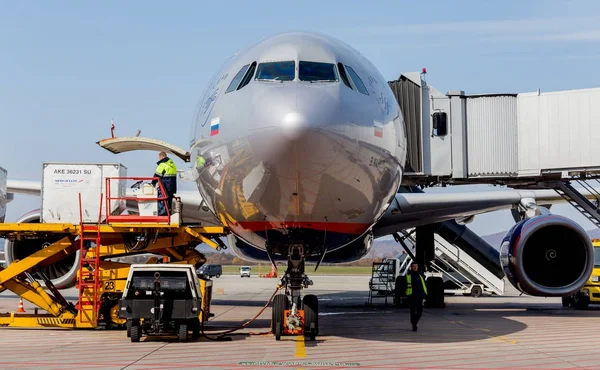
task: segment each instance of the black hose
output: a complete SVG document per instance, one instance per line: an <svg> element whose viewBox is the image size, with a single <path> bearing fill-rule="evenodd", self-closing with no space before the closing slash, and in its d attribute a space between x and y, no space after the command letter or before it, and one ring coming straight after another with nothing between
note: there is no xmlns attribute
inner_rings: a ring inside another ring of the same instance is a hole
<svg viewBox="0 0 600 370"><path fill-rule="evenodd" d="M230 341L233 339L230 337L225 337L225 335L235 332L244 328L258 318L266 309L272 301L275 296L282 287L277 287L272 296L268 299L266 303L256 315L251 319L236 328L230 329L220 333L210 334L215 337L212 338L204 332L204 320L200 326L200 332L202 336L209 340L216 341ZM272 333L268 330L267 332L253 333L238 333L233 335L244 335L248 336L255 335L264 335Z"/></svg>

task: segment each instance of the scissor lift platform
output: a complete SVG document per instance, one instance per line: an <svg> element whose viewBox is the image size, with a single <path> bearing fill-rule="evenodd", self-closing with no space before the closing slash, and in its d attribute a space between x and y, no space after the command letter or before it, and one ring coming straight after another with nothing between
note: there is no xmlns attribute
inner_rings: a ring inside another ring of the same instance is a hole
<svg viewBox="0 0 600 370"><path fill-rule="evenodd" d="M105 324L123 326L126 322L119 317L118 300L124 290L130 264L109 261L105 259L143 253L163 256L162 262L190 264L200 267L207 259L194 248L199 244L204 243L217 250L225 247L219 238L226 233L225 228L218 226L203 227L176 223L144 221L140 216L131 215L132 222L113 222L107 217L106 223L100 223L100 216L97 224L47 223L0 223L0 238L11 240L37 239L44 240L61 238L50 245L20 260L13 261L7 268L0 268L0 291L9 290L37 306L34 314L12 312L0 315L0 326L17 327L92 328ZM79 251L79 272L77 276L79 299L76 304L67 301L44 274L43 269ZM201 289L206 302L203 307L210 307L210 284L201 279ZM205 321L211 315L206 308L199 313L200 321ZM162 260L153 256L147 263L156 263ZM124 215L118 218L126 220L128 216ZM38 314L38 308L46 312Z"/></svg>

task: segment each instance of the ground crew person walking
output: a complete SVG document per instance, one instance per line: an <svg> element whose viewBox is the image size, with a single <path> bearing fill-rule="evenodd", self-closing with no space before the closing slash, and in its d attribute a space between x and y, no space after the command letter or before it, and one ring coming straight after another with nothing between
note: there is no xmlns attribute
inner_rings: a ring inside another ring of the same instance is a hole
<svg viewBox="0 0 600 370"><path fill-rule="evenodd" d="M423 274L418 271L418 266L417 262L411 262L411 269L406 276L406 295L408 298L408 302L410 310L410 319L413 331L417 331L417 324L422 315L423 309L423 300L427 294L427 288Z"/></svg>
<svg viewBox="0 0 600 370"><path fill-rule="evenodd" d="M177 191L177 171L175 163L168 157L165 152L160 152L156 170L154 176L160 178L166 193L168 210L170 215L172 212L172 204L173 196ZM158 201L158 216L168 215L164 206L164 201ZM162 198L163 196L159 186L158 191L158 197ZM155 186L158 180L153 180L151 185Z"/></svg>

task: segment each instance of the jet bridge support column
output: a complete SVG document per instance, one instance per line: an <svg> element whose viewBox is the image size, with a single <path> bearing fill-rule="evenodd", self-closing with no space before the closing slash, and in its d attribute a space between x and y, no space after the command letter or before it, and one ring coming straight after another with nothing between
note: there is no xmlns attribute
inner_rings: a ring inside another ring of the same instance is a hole
<svg viewBox="0 0 600 370"><path fill-rule="evenodd" d="M425 225L416 227L416 249L415 253L416 261L419 265L422 271L429 271L431 262L435 257L435 248L434 229L434 225Z"/></svg>
<svg viewBox="0 0 600 370"><path fill-rule="evenodd" d="M431 264L435 257L435 237L434 232L437 226L436 224L432 224L416 227L416 249L415 254L416 260L423 272L424 271L431 272ZM445 307L444 300L444 293L443 280L441 276L429 275L426 281L428 294L425 304L426 307Z"/></svg>

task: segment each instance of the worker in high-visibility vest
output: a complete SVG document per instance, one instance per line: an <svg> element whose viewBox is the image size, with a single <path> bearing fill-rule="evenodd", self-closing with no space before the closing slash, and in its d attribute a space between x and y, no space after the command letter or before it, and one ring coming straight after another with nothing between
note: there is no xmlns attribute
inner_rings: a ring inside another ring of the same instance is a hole
<svg viewBox="0 0 600 370"><path fill-rule="evenodd" d="M418 264L414 260L411 264L411 270L406 275L406 295L408 298L408 302L410 310L410 319L413 331L417 331L417 324L422 316L423 308L423 300L427 294L427 289L424 277L422 273L418 271Z"/></svg>
<svg viewBox="0 0 600 370"><path fill-rule="evenodd" d="M159 160L157 163L157 167L155 171L154 177L160 178L166 194L167 200L167 206L171 215L172 211L172 204L173 196L177 191L177 169L175 163L167 156L165 152L159 152ZM158 215L167 215L163 200L158 200ZM158 187L158 197L161 198L163 197L160 187ZM151 185L155 186L158 180L153 180Z"/></svg>

